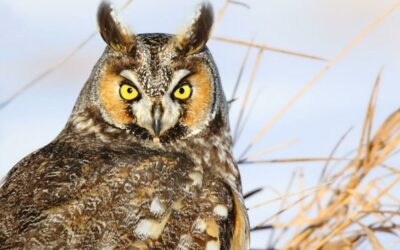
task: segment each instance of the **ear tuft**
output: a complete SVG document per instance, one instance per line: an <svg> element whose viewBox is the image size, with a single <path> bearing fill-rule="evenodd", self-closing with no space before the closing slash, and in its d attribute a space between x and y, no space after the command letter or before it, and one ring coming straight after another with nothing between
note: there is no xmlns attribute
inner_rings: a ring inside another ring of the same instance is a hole
<svg viewBox="0 0 400 250"><path fill-rule="evenodd" d="M103 1L98 8L97 19L101 35L103 39L113 50L128 53L132 51L135 46L135 37L132 33L121 21L117 13L113 8L109 2Z"/></svg>
<svg viewBox="0 0 400 250"><path fill-rule="evenodd" d="M213 10L211 4L207 2L203 2L200 6L196 12L191 24L187 27L183 33L177 35L176 40L176 46L182 51L188 55L194 54L200 52L205 46L210 36L214 19L213 14Z"/></svg>

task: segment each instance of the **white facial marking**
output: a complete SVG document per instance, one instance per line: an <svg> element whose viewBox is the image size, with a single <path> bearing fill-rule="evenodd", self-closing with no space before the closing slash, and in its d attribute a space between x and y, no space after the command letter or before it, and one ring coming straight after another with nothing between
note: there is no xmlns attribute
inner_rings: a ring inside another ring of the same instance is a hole
<svg viewBox="0 0 400 250"><path fill-rule="evenodd" d="M161 121L162 126L161 133L162 133L171 128L177 123L181 113L181 106L171 98L172 93L181 80L191 73L188 69L182 69L175 72L172 78L170 86L167 92L164 96L162 100L162 104L164 111Z"/></svg>
<svg viewBox="0 0 400 250"><path fill-rule="evenodd" d="M191 73L189 70L185 69L181 69L181 70L176 71L173 76L171 82L168 92L170 94L174 90L176 86L180 81Z"/></svg>
<svg viewBox="0 0 400 250"><path fill-rule="evenodd" d="M204 220L199 218L193 223L192 230L193 232L198 233L202 233L206 231L207 227L207 226Z"/></svg>
<svg viewBox="0 0 400 250"><path fill-rule="evenodd" d="M139 101L138 101L131 106L133 114L136 118L136 123L141 127L145 128L150 134L154 135L153 126L153 118L151 113L152 105L150 98L145 95L142 95L142 96Z"/></svg>
<svg viewBox="0 0 400 250"><path fill-rule="evenodd" d="M140 84L138 79L134 72L130 70L124 70L122 71L121 71L120 75L134 83L138 90L141 95L141 98L133 104L132 105L132 112L134 116L135 116L137 120L136 123L141 127L146 129L150 134L154 135L153 126L153 118L151 112L153 104L153 103L150 98L146 95Z"/></svg>
<svg viewBox="0 0 400 250"><path fill-rule="evenodd" d="M174 126L175 126L178 121L181 114L181 106L177 103L173 101L170 95L171 94L167 94L163 97L162 101L162 105L164 110L163 114L161 118L161 123L162 125L160 133L162 134L163 133Z"/></svg>
<svg viewBox="0 0 400 250"><path fill-rule="evenodd" d="M220 204L220 205L215 206L213 210L213 213L219 217L223 217L222 218L226 219L228 215L228 211L226 206Z"/></svg>
<svg viewBox="0 0 400 250"><path fill-rule="evenodd" d="M206 250L219 250L220 248L220 243L217 241L208 241L206 245Z"/></svg>
<svg viewBox="0 0 400 250"><path fill-rule="evenodd" d="M157 216L158 216L162 215L165 211L165 208L161 202L158 197L157 197L153 199L151 204L150 207L150 212Z"/></svg>
<svg viewBox="0 0 400 250"><path fill-rule="evenodd" d="M133 71L129 70L124 70L120 72L120 75L125 78L129 80L135 84L138 88L143 91L140 86L139 83L138 77L137 77Z"/></svg>

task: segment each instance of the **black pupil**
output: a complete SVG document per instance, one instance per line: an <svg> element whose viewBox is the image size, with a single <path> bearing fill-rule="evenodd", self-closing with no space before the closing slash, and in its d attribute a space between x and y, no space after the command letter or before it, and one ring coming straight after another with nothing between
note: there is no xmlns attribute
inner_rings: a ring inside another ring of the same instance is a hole
<svg viewBox="0 0 400 250"><path fill-rule="evenodd" d="M180 94L184 94L185 90L182 86L180 89L179 87L179 92Z"/></svg>
<svg viewBox="0 0 400 250"><path fill-rule="evenodd" d="M132 89L131 87L127 89L127 92L130 94L134 93L133 92L133 87Z"/></svg>

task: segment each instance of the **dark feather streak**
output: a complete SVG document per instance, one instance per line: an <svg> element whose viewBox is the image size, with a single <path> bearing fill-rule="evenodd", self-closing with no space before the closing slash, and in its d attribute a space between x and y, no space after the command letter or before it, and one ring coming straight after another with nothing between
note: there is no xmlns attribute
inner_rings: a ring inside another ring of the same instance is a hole
<svg viewBox="0 0 400 250"><path fill-rule="evenodd" d="M208 3L203 3L200 7L199 12L192 24L181 37L178 43L178 47L183 53L188 54L195 54L203 50L207 41L209 39L212 28L214 18L213 15L213 11L212 6Z"/></svg>
<svg viewBox="0 0 400 250"><path fill-rule="evenodd" d="M99 7L97 15L97 19L101 35L104 41L114 50L123 52L128 53L132 52L135 45L135 38L122 23L121 23L111 14L115 11L112 7L109 2L102 2Z"/></svg>

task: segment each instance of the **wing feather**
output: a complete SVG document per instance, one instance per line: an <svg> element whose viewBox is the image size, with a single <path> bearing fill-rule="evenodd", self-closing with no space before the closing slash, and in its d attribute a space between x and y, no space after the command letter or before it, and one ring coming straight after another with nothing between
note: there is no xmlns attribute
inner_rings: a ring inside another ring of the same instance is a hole
<svg viewBox="0 0 400 250"><path fill-rule="evenodd" d="M234 225L233 234L231 242L231 250L246 250L250 249L249 223L247 212L244 203L242 196L239 192L233 189L232 192L233 196L234 210Z"/></svg>

